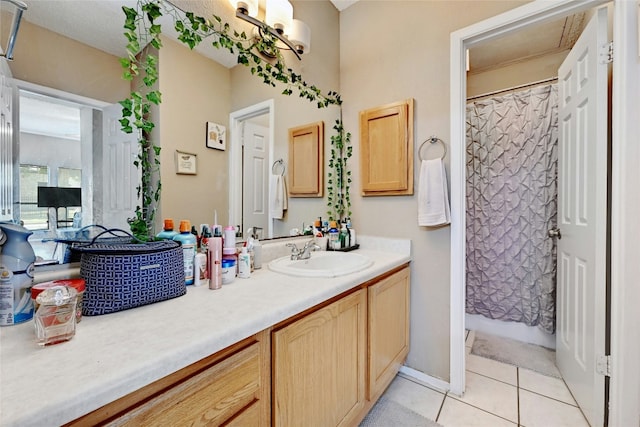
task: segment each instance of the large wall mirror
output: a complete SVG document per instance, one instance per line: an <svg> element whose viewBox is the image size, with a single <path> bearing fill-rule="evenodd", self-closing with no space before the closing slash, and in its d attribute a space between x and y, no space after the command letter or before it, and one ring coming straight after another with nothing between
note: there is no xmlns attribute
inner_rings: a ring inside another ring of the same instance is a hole
<svg viewBox="0 0 640 427"><path fill-rule="evenodd" d="M59 187L81 185L83 189L81 209L57 210L58 217L74 225L100 223L109 227L126 227L124 221L133 214L137 173L130 160L133 154L124 147L136 141L120 140L119 150L110 151L107 142L119 138L108 133L114 130L120 110L116 102L128 96L128 83L122 80L118 58L124 56L123 17L120 5L134 6L134 1L27 1L28 9L24 16L10 69L18 85L14 100L16 107L25 106L23 120L15 120L20 137L19 158L14 158L14 189L28 183ZM230 55L210 47L207 40L193 52L172 38L169 19L163 24L163 46L159 54L160 90L163 95L156 132L162 148L161 160L162 196L156 221L158 232L163 218L189 219L193 225L212 224L216 214L220 224L238 225L243 232L254 225L263 228L263 237L284 236L325 214L325 200L290 199L285 218L258 224L256 217L246 218L244 213L232 217L230 201L238 197L238 187L230 188L230 181L244 182L247 172L251 183L262 184L265 176L244 164L239 172L230 166L230 152L243 147L229 147L224 151L208 148L205 143L205 122L214 122L227 126L227 146L233 141L230 114L266 102L271 102L270 118L248 121L245 126L267 124L267 131L271 136L263 170L271 175L273 162L281 158L286 168L288 162L287 129L310 122L324 121L328 130L339 116L338 106L320 109L303 98L281 95L283 89L266 86ZM339 13L330 2L292 1L295 16L307 22L312 31L312 50L299 61L285 52L287 63L308 81L327 91L339 89ZM202 16L214 13L241 31L251 29L236 17L229 1L174 1L176 5ZM26 208L28 201L24 198L23 221L43 230L37 237L45 240L55 234L53 209ZM197 154L197 175L176 174L174 155L176 150ZM63 134L62 123L80 128L80 136ZM43 119L39 126L54 135L41 135L26 126ZM50 246L39 256L50 259L53 250ZM326 131L325 148L329 147L331 132ZM2 9L2 22L12 18ZM264 207L268 211L269 200L265 198Z"/></svg>

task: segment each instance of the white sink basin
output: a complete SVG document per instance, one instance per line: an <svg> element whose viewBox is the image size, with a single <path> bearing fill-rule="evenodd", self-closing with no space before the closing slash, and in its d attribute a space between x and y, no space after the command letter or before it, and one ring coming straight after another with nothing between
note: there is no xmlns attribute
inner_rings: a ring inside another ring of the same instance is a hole
<svg viewBox="0 0 640 427"><path fill-rule="evenodd" d="M289 256L276 259L269 263L269 269L276 272L294 276L307 277L334 277L357 272L369 267L374 262L367 256L352 252L342 252L320 251L318 252L312 252L310 258L305 260L291 260Z"/></svg>

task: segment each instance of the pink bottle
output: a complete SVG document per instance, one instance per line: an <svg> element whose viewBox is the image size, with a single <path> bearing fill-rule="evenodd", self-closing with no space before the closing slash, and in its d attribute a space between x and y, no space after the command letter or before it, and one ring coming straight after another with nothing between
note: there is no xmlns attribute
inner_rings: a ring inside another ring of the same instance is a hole
<svg viewBox="0 0 640 427"><path fill-rule="evenodd" d="M217 231L212 238L209 239L207 254L207 265L209 280L209 289L215 290L222 288L222 264L221 266L222 259L223 245L222 238L219 233L219 231Z"/></svg>

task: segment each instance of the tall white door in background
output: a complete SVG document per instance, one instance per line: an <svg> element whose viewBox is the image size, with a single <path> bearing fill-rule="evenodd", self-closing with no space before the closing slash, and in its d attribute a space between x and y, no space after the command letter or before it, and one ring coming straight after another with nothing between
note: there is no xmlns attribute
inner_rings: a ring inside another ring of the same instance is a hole
<svg viewBox="0 0 640 427"><path fill-rule="evenodd" d="M264 237L268 231L269 211L268 195L269 187L269 137L268 128L245 120L243 139L244 143L243 158L243 216L244 226L243 234L249 227L262 227Z"/></svg>
<svg viewBox="0 0 640 427"><path fill-rule="evenodd" d="M135 134L127 134L121 131L120 119L122 110L120 104L115 104L103 109L103 157L102 161L103 167L103 201L102 224L108 228L118 228L129 231L127 219L133 217L138 201L136 188L139 184L140 171L133 164L138 152L138 145Z"/></svg>
<svg viewBox="0 0 640 427"><path fill-rule="evenodd" d="M604 421L604 376L596 372L596 359L605 355L606 305L607 143L607 65L601 54L607 40L607 12L605 8L597 11L559 70L559 158L558 225L561 235L558 244L556 359L562 375L592 427L602 426Z"/></svg>

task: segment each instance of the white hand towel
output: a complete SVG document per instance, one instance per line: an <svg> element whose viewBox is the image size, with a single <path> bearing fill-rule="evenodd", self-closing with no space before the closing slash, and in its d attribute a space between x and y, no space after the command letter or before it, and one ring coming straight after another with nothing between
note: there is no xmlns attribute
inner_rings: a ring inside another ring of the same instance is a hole
<svg viewBox="0 0 640 427"><path fill-rule="evenodd" d="M423 160L421 164L419 184L418 211L418 220L419 226L435 226L448 224L451 223L446 174L442 159L435 159L433 160Z"/></svg>
<svg viewBox="0 0 640 427"><path fill-rule="evenodd" d="M272 174L270 178L270 214L273 219L283 219L285 209L286 211L288 203L287 200L287 192L283 175L274 175Z"/></svg>

